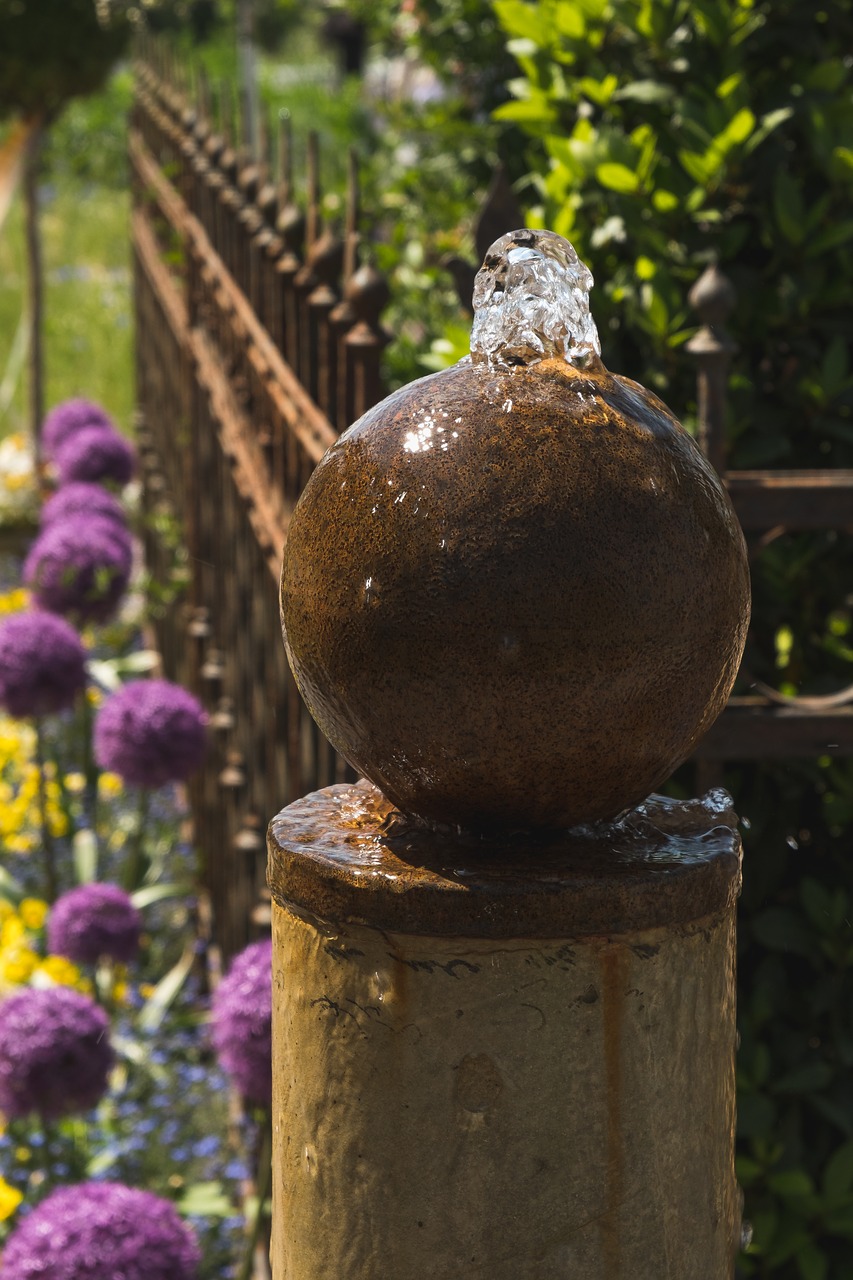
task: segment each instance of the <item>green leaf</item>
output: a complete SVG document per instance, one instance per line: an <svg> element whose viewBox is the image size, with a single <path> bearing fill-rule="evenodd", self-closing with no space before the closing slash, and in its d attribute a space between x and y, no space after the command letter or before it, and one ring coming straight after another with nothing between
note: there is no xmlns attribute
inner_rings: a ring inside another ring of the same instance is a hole
<svg viewBox="0 0 853 1280"><path fill-rule="evenodd" d="M803 1065L783 1075L773 1082L773 1092L780 1094L805 1094L822 1090L830 1083L833 1077L833 1071L828 1063L820 1061L815 1061Z"/></svg>
<svg viewBox="0 0 853 1280"><path fill-rule="evenodd" d="M807 876L800 882L799 895L809 920L820 932L826 932L832 905L832 899L827 889L817 881Z"/></svg>
<svg viewBox="0 0 853 1280"><path fill-rule="evenodd" d="M122 682L113 662L97 659L89 659L86 665L87 673L94 682L102 688L109 692L114 692L121 687Z"/></svg>
<svg viewBox="0 0 853 1280"><path fill-rule="evenodd" d="M757 940L764 946L771 950L791 953L811 958L813 954L813 946L799 916L790 910L778 907L770 907L757 915L752 922L752 931Z"/></svg>
<svg viewBox="0 0 853 1280"><path fill-rule="evenodd" d="M523 3L523 0L494 0L494 11L504 31L511 36L533 38L541 48L548 45L547 29L538 4Z"/></svg>
<svg viewBox="0 0 853 1280"><path fill-rule="evenodd" d="M235 1207L225 1191L221 1182L217 1181L201 1182L189 1185L176 1206L183 1216L196 1217L228 1217L234 1215Z"/></svg>
<svg viewBox="0 0 853 1280"><path fill-rule="evenodd" d="M669 101L673 96L673 89L668 85L652 80L640 80L627 83L612 94L614 101L630 100L648 104Z"/></svg>
<svg viewBox="0 0 853 1280"><path fill-rule="evenodd" d="M75 833L72 844L75 872L78 884L83 885L91 883L97 879L98 847L95 832L89 829L82 829Z"/></svg>
<svg viewBox="0 0 853 1280"><path fill-rule="evenodd" d="M778 127L794 114L793 108L787 107L778 109L763 116L758 127L744 144L744 154L750 154Z"/></svg>
<svg viewBox="0 0 853 1280"><path fill-rule="evenodd" d="M597 166L595 173L596 178L601 185L607 188L623 194L630 194L638 190L639 182L636 174L625 165L613 162L608 162Z"/></svg>
<svg viewBox="0 0 853 1280"><path fill-rule="evenodd" d="M562 0L556 5L552 20L557 31L562 35L570 39L581 40L586 32L586 24L582 13L577 4L572 0Z"/></svg>
<svg viewBox="0 0 853 1280"><path fill-rule="evenodd" d="M160 663L160 656L156 650L139 650L114 660L115 669L122 675L126 673L135 674L143 673L156 669Z"/></svg>
<svg viewBox="0 0 853 1280"><path fill-rule="evenodd" d="M756 126L756 118L753 112L748 108L744 107L736 113L722 132L714 141L714 146L723 146L726 152L732 147L746 141Z"/></svg>
<svg viewBox="0 0 853 1280"><path fill-rule="evenodd" d="M618 85L617 76L609 75L600 81L590 77L583 77L577 82L577 87L581 94L597 105L603 107L607 105L613 97Z"/></svg>
<svg viewBox="0 0 853 1280"><path fill-rule="evenodd" d="M833 398L846 390L849 380L848 348L845 339L839 334L831 341L826 350L821 365L821 383L824 394L827 399Z"/></svg>
<svg viewBox="0 0 853 1280"><path fill-rule="evenodd" d="M718 85L716 92L718 98L724 100L741 85L743 78L743 72L737 72L729 76Z"/></svg>
<svg viewBox="0 0 853 1280"><path fill-rule="evenodd" d="M821 1252L815 1244L807 1243L800 1248L795 1255L797 1264L802 1280L826 1280L827 1274L828 1262L825 1254Z"/></svg>
<svg viewBox="0 0 853 1280"><path fill-rule="evenodd" d="M195 960L194 945L188 943L181 957L169 972L161 979L148 999L138 1018L139 1028L149 1033L156 1031L161 1024L168 1009L179 993L191 971Z"/></svg>
<svg viewBox="0 0 853 1280"><path fill-rule="evenodd" d="M738 1182L743 1186L747 1187L756 1181L761 1174L761 1166L757 1161L745 1156L737 1156L735 1162L735 1170Z"/></svg>
<svg viewBox="0 0 853 1280"><path fill-rule="evenodd" d="M0 897L17 907L27 894L14 878L4 867L0 866Z"/></svg>
<svg viewBox="0 0 853 1280"><path fill-rule="evenodd" d="M841 1198L853 1189L853 1141L848 1141L838 1148L830 1158L824 1171L822 1183L825 1194L833 1200Z"/></svg>
<svg viewBox="0 0 853 1280"><path fill-rule="evenodd" d="M821 90L831 93L837 92L845 81L846 69L843 61L839 58L826 60L810 68L804 76L804 84L807 88Z"/></svg>
<svg viewBox="0 0 853 1280"><path fill-rule="evenodd" d="M806 225L804 205L798 184L784 167L779 167L776 172L774 183L773 198L774 215L779 229L789 242L796 245L801 243L806 233Z"/></svg>
<svg viewBox="0 0 853 1280"><path fill-rule="evenodd" d="M663 189L656 190L652 197L652 202L655 209L659 212L664 213L669 212L678 207L679 203L678 197L673 193Z"/></svg>
<svg viewBox="0 0 853 1280"><path fill-rule="evenodd" d="M833 148L833 158L841 163L844 168L853 172L853 149L841 146Z"/></svg>
<svg viewBox="0 0 853 1280"><path fill-rule="evenodd" d="M176 883L146 885L131 894L131 900L134 906L140 910L156 902L172 898L186 897L191 891L189 885Z"/></svg>
<svg viewBox="0 0 853 1280"><path fill-rule="evenodd" d="M771 1174L768 1179L768 1186L777 1194L785 1198L797 1198L814 1194L814 1186L811 1179L805 1171L800 1169L793 1169Z"/></svg>
<svg viewBox="0 0 853 1280"><path fill-rule="evenodd" d="M755 1138L772 1133L777 1117L775 1103L763 1093L744 1093L738 1100L738 1133L744 1138Z"/></svg>
<svg viewBox="0 0 853 1280"><path fill-rule="evenodd" d="M113 1147L111 1148L106 1148L90 1159L86 1167L87 1176L90 1178L97 1178L111 1168L117 1159L118 1153L117 1148Z"/></svg>
<svg viewBox="0 0 853 1280"><path fill-rule="evenodd" d="M714 164L707 158L707 153L703 154L684 150L680 150L677 154L679 162L684 170L692 179L703 187L707 185L714 171Z"/></svg>
<svg viewBox="0 0 853 1280"><path fill-rule="evenodd" d="M557 118L555 110L544 96L538 94L528 99L505 103L495 109L492 114L494 120L502 120L528 124L540 122L544 124L554 124Z"/></svg>
<svg viewBox="0 0 853 1280"><path fill-rule="evenodd" d="M814 257L828 250L836 248L845 243L853 236L853 220L848 220L839 224L830 227L807 242L805 252L808 257Z"/></svg>

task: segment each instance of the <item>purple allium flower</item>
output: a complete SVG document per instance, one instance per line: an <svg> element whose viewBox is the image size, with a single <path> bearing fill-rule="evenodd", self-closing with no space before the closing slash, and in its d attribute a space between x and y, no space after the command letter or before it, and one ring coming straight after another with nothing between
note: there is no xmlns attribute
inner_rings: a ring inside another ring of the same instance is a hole
<svg viewBox="0 0 853 1280"><path fill-rule="evenodd" d="M185 781L201 764L206 746L206 715L199 701L185 689L164 679L141 679L130 682L109 697L99 710L94 727L94 754L99 765L118 774L129 784L154 789L171 782Z"/></svg>
<svg viewBox="0 0 853 1280"><path fill-rule="evenodd" d="M40 521L43 529L56 522L74 516L84 515L90 518L101 518L113 521L123 528L127 525L126 513L120 501L115 495L96 483L82 482L72 482L58 489L47 501L41 509Z"/></svg>
<svg viewBox="0 0 853 1280"><path fill-rule="evenodd" d="M127 484L132 477L135 466L135 453L129 442L113 428L109 426L92 425L83 427L68 436L55 451L54 458L62 486L72 481L93 482L108 480L121 485Z"/></svg>
<svg viewBox="0 0 853 1280"><path fill-rule="evenodd" d="M251 944L236 956L228 973L216 989L212 1003L212 1040L221 1066L247 1100L266 1106L271 1102L271 1077L272 947L270 939Z"/></svg>
<svg viewBox="0 0 853 1280"><path fill-rule="evenodd" d="M115 1182L92 1182L57 1188L20 1221L3 1247L0 1280L197 1280L201 1254L194 1235L169 1201L150 1192L137 1190Z"/></svg>
<svg viewBox="0 0 853 1280"><path fill-rule="evenodd" d="M104 955L120 963L129 963L137 954L142 926L142 917L126 892L117 885L104 883L92 883L82 885L61 895L51 909L47 924L48 950L79 963L94 964Z"/></svg>
<svg viewBox="0 0 853 1280"><path fill-rule="evenodd" d="M75 630L63 619L46 612L31 612L10 616L0 624L0 704L13 716L18 717L53 713L70 707L86 682L86 652Z"/></svg>
<svg viewBox="0 0 853 1280"><path fill-rule="evenodd" d="M106 619L115 610L128 584L132 562L132 544L129 532L114 521L75 515L44 528L31 547L24 564L23 577L41 607L53 613L78 615L82 621Z"/></svg>
<svg viewBox="0 0 853 1280"><path fill-rule="evenodd" d="M27 988L0 1002L0 1110L10 1119L36 1112L46 1119L91 1109L104 1095L113 1059L107 1015L90 997L65 986L45 988Z"/></svg>
<svg viewBox="0 0 853 1280"><path fill-rule="evenodd" d="M63 442L78 430L92 425L112 427L111 419L99 405L86 399L70 399L55 406L47 415L42 425L41 436L43 451L48 458L53 457Z"/></svg>

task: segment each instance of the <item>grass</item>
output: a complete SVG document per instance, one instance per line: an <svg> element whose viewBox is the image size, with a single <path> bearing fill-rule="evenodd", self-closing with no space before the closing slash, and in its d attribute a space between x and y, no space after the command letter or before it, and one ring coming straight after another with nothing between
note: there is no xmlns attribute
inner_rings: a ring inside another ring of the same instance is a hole
<svg viewBox="0 0 853 1280"><path fill-rule="evenodd" d="M42 227L45 274L45 400L47 407L72 396L84 395L103 404L122 430L129 432L134 405L133 342L125 120L132 96L131 74L125 67L115 74L103 92L71 103L53 128L45 149L42 177ZM286 59L261 59L261 94L269 119L286 110L293 122L295 181L300 195L304 189L306 139L309 129L317 128L325 139L335 139L323 148L321 169L326 211L340 217L348 145L368 142L369 127L356 81L334 85L334 67L310 26L291 34ZM0 233L0 437L28 428L27 371L24 345L27 289L22 198L20 192ZM224 33L193 60L203 61L213 82L234 83L236 62L233 44ZM286 61L292 73L280 71Z"/></svg>
<svg viewBox="0 0 853 1280"><path fill-rule="evenodd" d="M78 394L101 402L123 430L129 430L134 401L128 216L129 204L124 157L124 120L131 86L127 72L117 74L102 95L73 103L55 125L45 150L42 181L42 229L45 272L45 365L47 406ZM18 332L25 314L27 290L22 199L19 194L0 235L0 383L12 391L6 404L0 394L0 436L27 428L26 365Z"/></svg>

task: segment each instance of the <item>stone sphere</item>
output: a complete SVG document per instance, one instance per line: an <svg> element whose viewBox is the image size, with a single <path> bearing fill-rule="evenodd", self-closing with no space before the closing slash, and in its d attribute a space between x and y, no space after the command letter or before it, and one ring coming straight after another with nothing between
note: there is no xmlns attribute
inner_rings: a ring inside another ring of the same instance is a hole
<svg viewBox="0 0 853 1280"><path fill-rule="evenodd" d="M643 800L686 758L725 705L740 662L749 618L749 578L744 540L727 495L711 466L662 402L636 383L608 373L597 357L584 369L554 358L506 370L466 361L395 391L343 434L315 469L292 516L285 551L280 602L286 649L300 692L321 729L354 768L374 782L400 810L439 823L475 829L561 827L612 818Z"/></svg>

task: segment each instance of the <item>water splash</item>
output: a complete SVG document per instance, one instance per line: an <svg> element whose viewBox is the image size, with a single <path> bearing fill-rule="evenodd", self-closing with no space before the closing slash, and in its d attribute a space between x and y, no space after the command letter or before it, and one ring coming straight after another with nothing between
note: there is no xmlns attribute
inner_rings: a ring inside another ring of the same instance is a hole
<svg viewBox="0 0 853 1280"><path fill-rule="evenodd" d="M504 367L532 364L551 357L562 358L581 369L601 353L597 329L589 309L589 290L593 284L592 275L569 242L551 231L523 229L508 233L493 243L475 280L473 299L475 314L471 337L472 362Z"/></svg>

